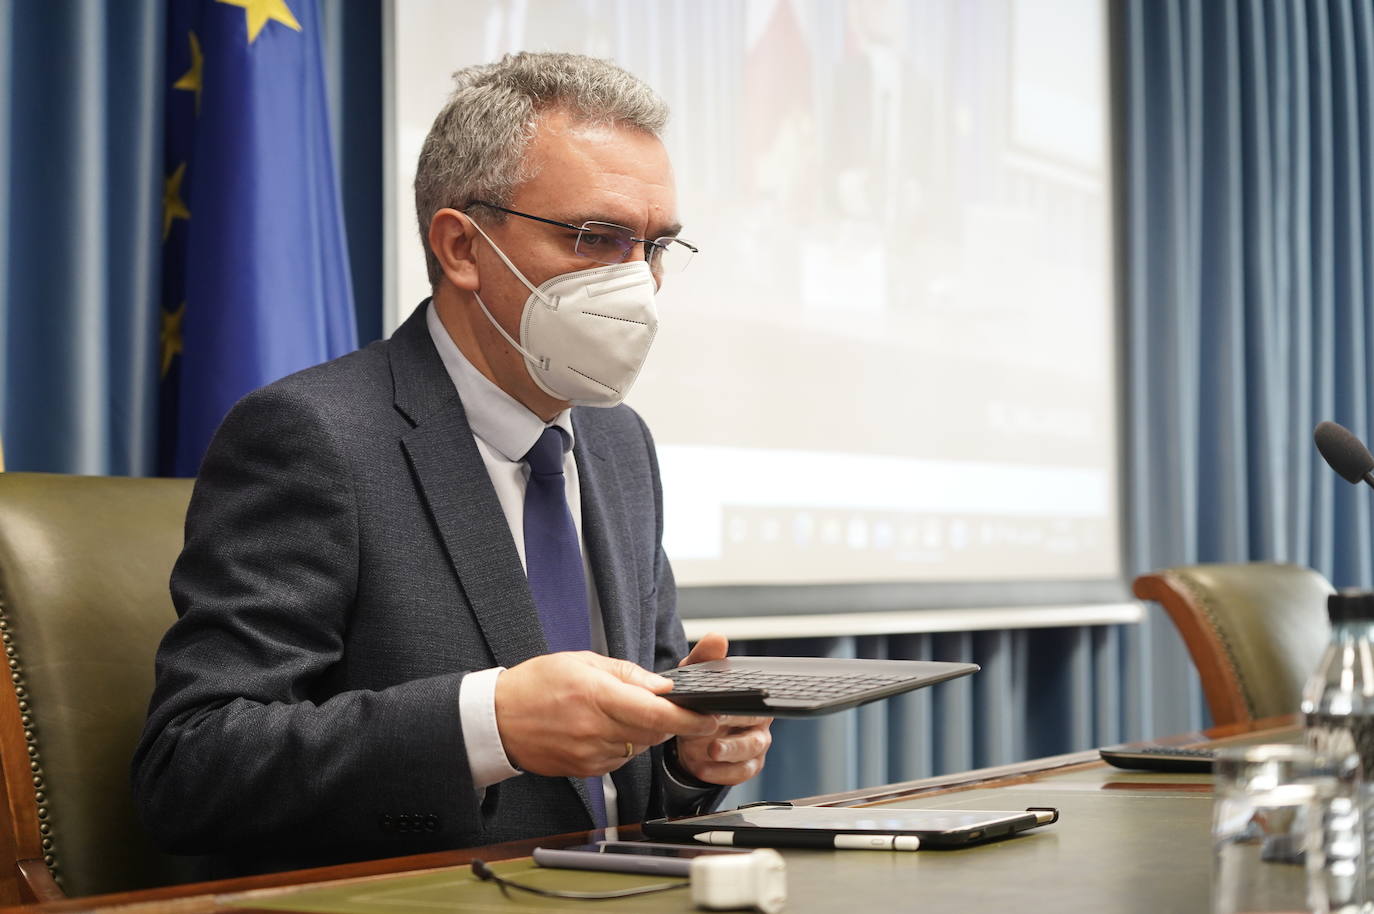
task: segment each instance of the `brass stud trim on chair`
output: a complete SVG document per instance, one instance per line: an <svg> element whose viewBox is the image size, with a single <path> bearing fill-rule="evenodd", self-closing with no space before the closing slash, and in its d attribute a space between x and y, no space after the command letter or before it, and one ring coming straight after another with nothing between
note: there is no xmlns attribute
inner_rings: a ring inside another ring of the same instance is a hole
<svg viewBox="0 0 1374 914"><path fill-rule="evenodd" d="M1242 675L1236 657L1236 652L1223 626L1219 623L1215 604L1207 590L1197 585L1188 575L1175 573L1173 577L1180 581L1206 616L1212 631L1222 647L1246 705L1246 710L1252 718L1256 716L1256 704L1250 692L1248 684Z"/></svg>
<svg viewBox="0 0 1374 914"><path fill-rule="evenodd" d="M29 766L33 777L42 848L45 853L43 859L55 882L60 886L63 882L56 856L56 844L51 836L52 828L48 821L50 810L46 793L43 789L45 780L37 747L37 736L30 710L29 699L11 629L12 625L7 615L4 599L0 594L0 641L4 642L6 659L21 712L21 720L30 760Z"/></svg>

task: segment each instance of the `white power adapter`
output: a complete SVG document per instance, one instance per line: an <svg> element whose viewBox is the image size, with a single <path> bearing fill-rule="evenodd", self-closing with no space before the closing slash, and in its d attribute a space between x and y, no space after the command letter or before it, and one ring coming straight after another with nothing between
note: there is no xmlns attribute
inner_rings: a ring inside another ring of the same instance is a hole
<svg viewBox="0 0 1374 914"><path fill-rule="evenodd" d="M776 850L760 849L748 854L705 855L692 859L690 867L690 880L692 899L696 907L713 910L753 909L768 914L776 914L783 909L787 898L785 861Z"/></svg>

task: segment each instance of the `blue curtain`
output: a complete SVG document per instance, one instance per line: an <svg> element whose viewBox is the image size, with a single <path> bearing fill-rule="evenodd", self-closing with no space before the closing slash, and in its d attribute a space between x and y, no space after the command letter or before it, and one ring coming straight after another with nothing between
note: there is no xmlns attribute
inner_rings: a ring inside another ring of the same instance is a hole
<svg viewBox="0 0 1374 914"><path fill-rule="evenodd" d="M1370 493L1352 490L1322 463L1311 442L1312 427L1322 419L1339 421L1367 440L1373 427L1374 289L1370 285L1374 251L1374 11L1368 3L1334 0L1133 0L1126 6L1127 224L1131 540L1135 571L1201 561L1288 560L1320 569L1337 587L1372 584ZM1178 724L1187 664L1156 617L1143 635L1163 645L1152 665L1155 700L1169 706L1155 720Z"/></svg>
<svg viewBox="0 0 1374 914"><path fill-rule="evenodd" d="M161 84L163 79L164 5L154 0L137 3L108 0L69 0L62 2L0 4L0 70L5 76L0 106L0 177L4 185L0 210L0 338L3 342L3 365L0 369L0 428L7 468L76 473L144 474L152 470L156 431L156 356L160 229Z"/></svg>
<svg viewBox="0 0 1374 914"><path fill-rule="evenodd" d="M383 126L382 12L379 0L320 0L320 12L324 33L324 62L337 167L342 195L360 345L383 337Z"/></svg>
<svg viewBox="0 0 1374 914"><path fill-rule="evenodd" d="M48 0L0 4L0 328L0 433L6 470L149 476L156 468L163 115L167 0ZM326 64L361 343L381 335L381 91L380 2L321 0Z"/></svg>
<svg viewBox="0 0 1374 914"><path fill-rule="evenodd" d="M1374 289L1367 274L1374 260L1374 8L1349 0L1216 2L1212 0L1137 0L1130 5L1129 188L1131 403L1136 564L1142 568L1186 562L1282 558L1318 567L1339 585L1369 585L1373 571L1368 493L1351 490L1323 465L1311 442L1312 428L1321 419L1335 419L1367 439L1374 423L1370 397L1374 351Z"/></svg>

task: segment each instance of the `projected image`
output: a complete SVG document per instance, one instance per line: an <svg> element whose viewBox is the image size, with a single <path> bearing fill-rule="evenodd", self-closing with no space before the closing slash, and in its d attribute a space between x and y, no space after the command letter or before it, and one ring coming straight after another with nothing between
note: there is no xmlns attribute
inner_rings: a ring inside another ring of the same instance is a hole
<svg viewBox="0 0 1374 914"><path fill-rule="evenodd" d="M664 286L658 341L629 403L646 416L660 449L667 511L666 544L681 584L726 584L1115 577L1118 567L1111 193L1103 4L1098 0L700 0L628 4L605 0L447 3L397 0L395 73L398 306L404 314L429 292L408 205L414 159L455 68L519 49L571 50L611 58L655 86L673 109L666 140L676 169L684 236L702 249L690 268Z"/></svg>

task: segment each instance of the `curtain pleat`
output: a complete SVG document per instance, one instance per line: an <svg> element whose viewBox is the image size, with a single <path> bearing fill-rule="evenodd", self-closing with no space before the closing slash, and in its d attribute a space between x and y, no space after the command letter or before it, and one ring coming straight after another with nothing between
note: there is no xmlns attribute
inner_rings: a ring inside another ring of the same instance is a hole
<svg viewBox="0 0 1374 914"><path fill-rule="evenodd" d="M5 181L7 188L10 171L10 145L15 73L13 57L9 50L13 41L14 4L0 4L0 180ZM5 470L4 448L7 408L12 388L9 382L9 372L0 365L0 472ZM7 360L10 347L8 325L9 298L4 289L4 280L0 278L0 352ZM0 264L8 268L9 232L8 209L0 211Z"/></svg>
<svg viewBox="0 0 1374 914"><path fill-rule="evenodd" d="M160 148L163 3L155 1L65 0L51 3L6 4L0 50L8 82L0 139L6 202L0 218L0 325L4 356L0 420L9 469L83 473L141 474L152 470L156 368L152 351L158 332L156 308L161 179L154 150Z"/></svg>
<svg viewBox="0 0 1374 914"><path fill-rule="evenodd" d="M330 120L342 199L360 346L382 337L384 303L383 238L383 120L382 3L356 0L321 0L319 7L324 32L323 53L330 108Z"/></svg>

